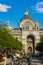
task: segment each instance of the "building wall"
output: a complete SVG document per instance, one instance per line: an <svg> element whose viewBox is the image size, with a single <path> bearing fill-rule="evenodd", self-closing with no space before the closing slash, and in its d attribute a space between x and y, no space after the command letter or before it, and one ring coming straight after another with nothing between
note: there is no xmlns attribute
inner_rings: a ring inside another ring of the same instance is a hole
<svg viewBox="0 0 43 65"><path fill-rule="evenodd" d="M23 45L23 50L24 48L26 53L28 47L27 36L31 35L32 36L34 37L34 41L35 47L37 43L40 42L40 36L43 35L43 30L40 29L38 25L38 22L34 23L34 21L30 18L28 16L28 11L26 9L24 17L20 20L19 19L18 28L12 30L12 35L13 33L14 37L18 37L18 41L19 39L21 41ZM32 43L33 44L29 43L31 44L29 45L33 47L32 45L34 44ZM27 17L27 18L26 19L26 17ZM21 28L21 29L20 30L20 28Z"/></svg>

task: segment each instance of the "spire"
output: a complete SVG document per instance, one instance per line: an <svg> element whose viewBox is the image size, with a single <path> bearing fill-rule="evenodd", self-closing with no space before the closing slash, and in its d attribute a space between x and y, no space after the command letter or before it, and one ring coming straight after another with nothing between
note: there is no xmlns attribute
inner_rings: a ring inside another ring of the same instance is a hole
<svg viewBox="0 0 43 65"><path fill-rule="evenodd" d="M39 29L38 19L37 21L36 19L36 29Z"/></svg>
<svg viewBox="0 0 43 65"><path fill-rule="evenodd" d="M37 18L36 23L38 23L38 19Z"/></svg>
<svg viewBox="0 0 43 65"><path fill-rule="evenodd" d="M28 15L28 9L25 9L24 14L24 15Z"/></svg>
<svg viewBox="0 0 43 65"><path fill-rule="evenodd" d="M7 26L9 29L10 25L9 19L6 24L6 28Z"/></svg>
<svg viewBox="0 0 43 65"><path fill-rule="evenodd" d="M38 18L36 21L36 25L38 26Z"/></svg>

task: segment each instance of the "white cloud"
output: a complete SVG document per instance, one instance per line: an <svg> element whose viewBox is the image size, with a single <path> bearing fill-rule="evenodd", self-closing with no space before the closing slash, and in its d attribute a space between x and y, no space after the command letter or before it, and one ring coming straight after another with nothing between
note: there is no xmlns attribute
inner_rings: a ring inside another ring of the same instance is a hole
<svg viewBox="0 0 43 65"><path fill-rule="evenodd" d="M34 8L34 10L36 10L38 12L43 13L43 1L41 2L37 2L34 7L33 5L32 8Z"/></svg>
<svg viewBox="0 0 43 65"><path fill-rule="evenodd" d="M0 12L7 12L9 10L7 9L12 7L4 4L0 4Z"/></svg>

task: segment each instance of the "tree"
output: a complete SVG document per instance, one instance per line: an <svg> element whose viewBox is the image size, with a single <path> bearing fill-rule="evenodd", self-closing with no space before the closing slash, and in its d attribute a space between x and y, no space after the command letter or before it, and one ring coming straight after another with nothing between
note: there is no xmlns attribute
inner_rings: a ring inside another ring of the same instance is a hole
<svg viewBox="0 0 43 65"><path fill-rule="evenodd" d="M43 44L43 34L40 38L40 42L42 42Z"/></svg>
<svg viewBox="0 0 43 65"><path fill-rule="evenodd" d="M22 50L22 43L20 41L19 42L17 38L14 38L12 34L10 34L10 33L4 26L0 26L0 45L5 47L17 49L15 50Z"/></svg>
<svg viewBox="0 0 43 65"><path fill-rule="evenodd" d="M19 41L18 40L16 37L15 42L16 48L14 49L19 50L23 49L22 48L22 43Z"/></svg>
<svg viewBox="0 0 43 65"><path fill-rule="evenodd" d="M43 35L40 37L40 42L38 44L37 42L36 49L37 50L41 52L43 52Z"/></svg>

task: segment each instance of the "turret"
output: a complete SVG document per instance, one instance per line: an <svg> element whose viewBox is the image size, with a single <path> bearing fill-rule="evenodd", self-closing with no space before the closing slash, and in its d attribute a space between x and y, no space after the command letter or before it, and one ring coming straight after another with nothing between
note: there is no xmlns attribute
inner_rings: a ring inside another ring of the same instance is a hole
<svg viewBox="0 0 43 65"><path fill-rule="evenodd" d="M6 26L8 29L10 27L10 23L11 22L7 21Z"/></svg>
<svg viewBox="0 0 43 65"><path fill-rule="evenodd" d="M24 15L28 15L28 11L27 8L24 12Z"/></svg>
<svg viewBox="0 0 43 65"><path fill-rule="evenodd" d="M39 28L38 20L36 20L36 24L35 25L37 31Z"/></svg>

